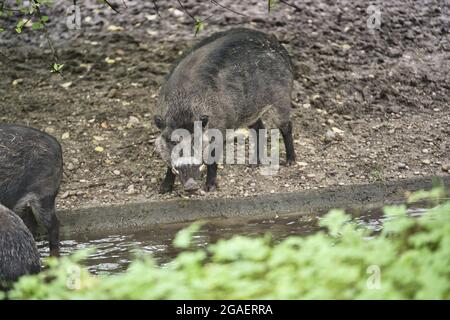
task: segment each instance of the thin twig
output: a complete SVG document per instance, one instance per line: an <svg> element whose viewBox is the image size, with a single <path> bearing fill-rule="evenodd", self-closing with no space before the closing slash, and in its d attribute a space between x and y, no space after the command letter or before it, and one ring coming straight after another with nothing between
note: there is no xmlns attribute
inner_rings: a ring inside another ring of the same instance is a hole
<svg viewBox="0 0 450 320"><path fill-rule="evenodd" d="M160 18L161 16L159 11L159 7L157 3L157 0L152 0L153 6L154 4L154 8L156 12L156 13Z"/></svg>
<svg viewBox="0 0 450 320"><path fill-rule="evenodd" d="M303 10L294 4L289 3L284 0L279 0L279 2L291 7L294 8L299 11L301 11Z"/></svg>
<svg viewBox="0 0 450 320"><path fill-rule="evenodd" d="M179 4L183 10L193 21L197 22L197 19L188 11L187 10L184 6L180 0L177 0Z"/></svg>
<svg viewBox="0 0 450 320"><path fill-rule="evenodd" d="M49 35L48 30L46 23L42 19L42 14L40 10L39 3L38 3L34 0L33 0L34 6L35 4L36 13L38 17L40 22L42 23L44 31L44 37L45 37L52 52L54 63L57 63L59 59L55 48L51 39Z"/></svg>
<svg viewBox="0 0 450 320"><path fill-rule="evenodd" d="M222 8L227 10L231 12L242 16L246 16L246 17L248 16L244 14L236 11L221 4L219 2L215 0L211 0L211 3Z"/></svg>
<svg viewBox="0 0 450 320"><path fill-rule="evenodd" d="M103 0L112 10L119 14L121 13L115 8L113 6L108 0Z"/></svg>

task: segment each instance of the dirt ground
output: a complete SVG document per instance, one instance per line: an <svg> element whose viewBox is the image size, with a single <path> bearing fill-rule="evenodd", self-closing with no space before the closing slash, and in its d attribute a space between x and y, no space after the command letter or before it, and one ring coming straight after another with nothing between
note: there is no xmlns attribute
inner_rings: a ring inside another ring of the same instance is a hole
<svg viewBox="0 0 450 320"><path fill-rule="evenodd" d="M173 61L197 40L220 30L243 26L274 33L289 51L296 70L293 98L294 137L298 163L291 167L281 167L278 175L266 177L260 174L259 169L241 165L226 165L219 171L217 192L192 195L198 198L221 197L250 197L257 194L294 191L332 186L392 180L432 175L447 175L450 164L450 1L387 1L311 0L293 1L301 10L280 4L268 15L266 1L235 1L223 0L218 2L244 15L228 11L208 1L184 1L187 10L203 19L211 16L205 23L205 28L195 38L192 19L181 11L176 1L158 1L158 15L152 1L124 1L116 1L120 15L96 1L80 1L82 25L80 30L68 30L66 23L67 1L58 1L50 13L49 34L65 67L62 76L50 73L51 52L42 33L26 28L20 36L9 31L0 33L0 122L25 124L45 130L58 138L64 149L65 174L58 201L59 208L100 205L136 201L166 199L183 196L179 183L173 194L159 195L158 189L166 168L154 150L154 142L158 132L152 121L152 113L160 86ZM381 11L381 27L372 30L366 23L370 15L365 11L370 4L375 4Z"/></svg>

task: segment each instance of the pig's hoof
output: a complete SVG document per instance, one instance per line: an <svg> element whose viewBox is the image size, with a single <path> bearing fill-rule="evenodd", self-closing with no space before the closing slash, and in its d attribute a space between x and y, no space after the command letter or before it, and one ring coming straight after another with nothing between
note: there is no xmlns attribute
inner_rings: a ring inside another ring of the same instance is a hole
<svg viewBox="0 0 450 320"><path fill-rule="evenodd" d="M290 159L286 160L286 166L289 166L287 167L294 165L295 163L295 159Z"/></svg>
<svg viewBox="0 0 450 320"><path fill-rule="evenodd" d="M160 194L164 194L169 193L173 191L173 187L169 185L163 184L160 187L160 191L159 189Z"/></svg>
<svg viewBox="0 0 450 320"><path fill-rule="evenodd" d="M206 185L205 187L205 191L208 192L212 192L216 191L217 188L215 184L211 184L213 185Z"/></svg>

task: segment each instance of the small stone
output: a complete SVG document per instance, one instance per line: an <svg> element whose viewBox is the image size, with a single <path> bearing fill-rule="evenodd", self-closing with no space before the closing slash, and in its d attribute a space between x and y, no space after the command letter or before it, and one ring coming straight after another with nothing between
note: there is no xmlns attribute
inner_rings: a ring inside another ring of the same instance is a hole
<svg viewBox="0 0 450 320"><path fill-rule="evenodd" d="M450 163L446 163L442 165L442 170L450 173Z"/></svg>
<svg viewBox="0 0 450 320"><path fill-rule="evenodd" d="M23 79L16 79L12 81L12 85L14 86L18 86L16 85L23 83Z"/></svg>
<svg viewBox="0 0 450 320"><path fill-rule="evenodd" d="M426 165L428 165L432 162L428 159L424 159L423 161L422 159L422 163Z"/></svg>
<svg viewBox="0 0 450 320"><path fill-rule="evenodd" d="M135 193L135 189L133 184L131 185L129 185L127 189L127 194L133 194Z"/></svg>
<svg viewBox="0 0 450 320"><path fill-rule="evenodd" d="M118 170L114 170L113 173L118 176L122 173Z"/></svg>
<svg viewBox="0 0 450 320"><path fill-rule="evenodd" d="M182 17L184 14L184 12L178 9L174 8L169 8L168 10L173 16L178 17Z"/></svg>
<svg viewBox="0 0 450 320"><path fill-rule="evenodd" d="M93 139L96 141L103 141L106 139L104 137L100 136L93 136Z"/></svg>
<svg viewBox="0 0 450 320"><path fill-rule="evenodd" d="M110 90L107 95L108 98L114 98L116 97L118 92L117 89L114 88Z"/></svg>
<svg viewBox="0 0 450 320"><path fill-rule="evenodd" d="M344 131L336 127L332 127L331 130L336 133L339 134L344 134Z"/></svg>
<svg viewBox="0 0 450 320"><path fill-rule="evenodd" d="M62 200L63 199L64 199L68 198L70 194L69 191L67 191L65 192L61 195Z"/></svg>
<svg viewBox="0 0 450 320"><path fill-rule="evenodd" d="M124 27L119 26L111 25L109 25L107 29L109 31L116 32L125 30L122 28Z"/></svg>
<svg viewBox="0 0 450 320"><path fill-rule="evenodd" d="M75 168L75 167L73 163L69 163L67 166L67 168L69 171L73 171Z"/></svg>
<svg viewBox="0 0 450 320"><path fill-rule="evenodd" d="M70 138L70 133L69 132L65 132L65 134L64 132L61 138L62 140L66 140Z"/></svg>
<svg viewBox="0 0 450 320"><path fill-rule="evenodd" d="M307 177L310 178L314 178L317 176L314 174L307 174Z"/></svg>
<svg viewBox="0 0 450 320"><path fill-rule="evenodd" d="M104 151L104 148L99 146L95 148L95 151L100 153Z"/></svg>
<svg viewBox="0 0 450 320"><path fill-rule="evenodd" d="M131 124L137 124L141 121L136 117L134 116L130 116L129 119L128 123L129 122Z"/></svg>
<svg viewBox="0 0 450 320"><path fill-rule="evenodd" d="M308 109L312 106L311 105L310 103L306 103L302 104L302 107L306 109Z"/></svg>
<svg viewBox="0 0 450 320"><path fill-rule="evenodd" d="M398 165L398 169L403 170L403 169L407 169L407 165L404 163L399 163Z"/></svg>
<svg viewBox="0 0 450 320"><path fill-rule="evenodd" d="M62 83L60 86L65 89L68 89L72 84L72 82L64 82L66 83Z"/></svg>
<svg viewBox="0 0 450 320"><path fill-rule="evenodd" d="M429 150L428 149L424 149L423 148L422 153L427 154L429 153Z"/></svg>
<svg viewBox="0 0 450 320"><path fill-rule="evenodd" d="M150 182L153 184L156 184L157 182L157 178L151 178Z"/></svg>
<svg viewBox="0 0 450 320"><path fill-rule="evenodd" d="M330 142L336 139L336 133L331 130L327 130L326 134L325 132L324 141L326 142Z"/></svg>
<svg viewBox="0 0 450 320"><path fill-rule="evenodd" d="M51 127L47 127L43 130L47 133L50 134L54 134L55 130L55 129Z"/></svg>
<svg viewBox="0 0 450 320"><path fill-rule="evenodd" d="M158 16L157 14L148 14L150 15L146 15L145 18L149 21L153 21L157 20Z"/></svg>
<svg viewBox="0 0 450 320"><path fill-rule="evenodd" d="M334 123L336 122L332 119L328 119L327 122L327 124L332 125L336 124Z"/></svg>
<svg viewBox="0 0 450 320"><path fill-rule="evenodd" d="M117 61L116 60L109 57L106 57L105 60L106 63L109 64L113 64Z"/></svg>

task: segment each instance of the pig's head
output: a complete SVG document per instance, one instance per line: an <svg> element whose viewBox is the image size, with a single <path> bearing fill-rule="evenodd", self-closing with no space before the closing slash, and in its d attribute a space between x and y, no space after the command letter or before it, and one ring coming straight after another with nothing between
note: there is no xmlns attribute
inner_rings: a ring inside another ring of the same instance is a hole
<svg viewBox="0 0 450 320"><path fill-rule="evenodd" d="M182 122L165 119L157 114L154 119L156 125L161 131L160 136L156 139L155 144L157 151L168 166L172 168L172 172L179 177L185 191L192 192L198 190L200 186L199 182L202 168L204 167L202 159L203 153L202 147L203 139L203 131L207 125L208 121L208 116L204 115L198 119Z"/></svg>

